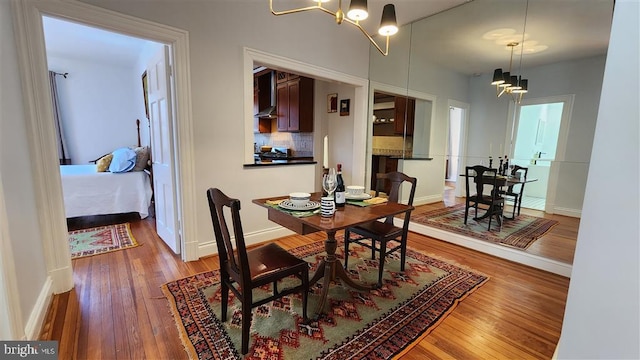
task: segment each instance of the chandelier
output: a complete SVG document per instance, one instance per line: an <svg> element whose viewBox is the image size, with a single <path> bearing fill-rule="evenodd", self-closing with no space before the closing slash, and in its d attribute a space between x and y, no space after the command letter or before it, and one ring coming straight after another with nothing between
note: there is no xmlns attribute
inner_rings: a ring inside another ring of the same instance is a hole
<svg viewBox="0 0 640 360"><path fill-rule="evenodd" d="M398 32L396 19L395 8L393 4L386 4L383 9L380 26L377 33L386 38L386 46L384 52L382 49L365 29L360 25L360 21L364 20L368 17L367 4L367 0L351 0L349 8L346 17L342 9L342 0L338 0L338 6L335 12L323 7L323 3L331 0L312 0L317 5L281 11L275 11L273 8L273 0L269 0L271 13L277 16L313 10L320 10L335 17L335 21L339 25L345 22L355 26L362 32L383 56L387 56L389 51L389 38Z"/></svg>
<svg viewBox="0 0 640 360"><path fill-rule="evenodd" d="M522 37L522 42L511 42L507 44L511 53L508 72L503 72L502 68L495 69L491 85L496 86L496 93L497 97L507 94L510 95L513 101L519 104L522 100L524 94L528 92L528 79L523 79L521 74L517 75L512 73L512 69L514 48L520 45L520 56L519 71L521 71L524 46L525 33L528 9L528 0L527 0L526 4L524 23Z"/></svg>

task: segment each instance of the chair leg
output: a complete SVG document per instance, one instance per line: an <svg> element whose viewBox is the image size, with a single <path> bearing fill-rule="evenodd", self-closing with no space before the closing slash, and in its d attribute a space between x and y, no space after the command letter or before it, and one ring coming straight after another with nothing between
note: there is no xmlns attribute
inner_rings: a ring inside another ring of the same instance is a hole
<svg viewBox="0 0 640 360"><path fill-rule="evenodd" d="M384 263L386 255L386 240L381 240L380 243L380 250L379 263L379 267L378 286L381 287L382 285L382 279L383 275Z"/></svg>
<svg viewBox="0 0 640 360"><path fill-rule="evenodd" d="M221 321L226 323L227 315L228 301L229 287L225 278L223 277L222 281L221 282Z"/></svg>
<svg viewBox="0 0 640 360"><path fill-rule="evenodd" d="M349 252L350 236L350 231L347 229L345 229L344 238L344 268L347 269L348 267Z"/></svg>
<svg viewBox="0 0 640 360"><path fill-rule="evenodd" d="M243 288L242 309L242 321L241 325L242 335L242 346L241 353L244 355L248 353L249 337L250 329L252 314L252 309L251 305L252 303L252 299L251 290L246 291L245 292Z"/></svg>
<svg viewBox="0 0 640 360"><path fill-rule="evenodd" d="M521 193L518 197L518 206L517 213L519 217L520 213L520 212L522 200L522 195Z"/></svg>
<svg viewBox="0 0 640 360"><path fill-rule="evenodd" d="M376 249L375 244L376 240L373 238L371 238L371 246L372 254L371 259L374 260L375 260L375 253Z"/></svg>
<svg viewBox="0 0 640 360"><path fill-rule="evenodd" d="M514 199L512 215L512 219L513 217L515 220L516 214L516 210L518 203L519 196L515 196ZM519 209L518 211L518 216L519 214Z"/></svg>
<svg viewBox="0 0 640 360"><path fill-rule="evenodd" d="M401 271L405 271L405 262L406 256L407 242L407 238L405 237L404 236L401 240Z"/></svg>
<svg viewBox="0 0 640 360"><path fill-rule="evenodd" d="M468 215L469 209L469 205L467 202L465 205L465 212L464 223L466 226L467 222Z"/></svg>
<svg viewBox="0 0 640 360"><path fill-rule="evenodd" d="M302 276L302 293L303 321L306 323L308 319L307 310L308 297L309 289L309 280L308 267L303 271Z"/></svg>

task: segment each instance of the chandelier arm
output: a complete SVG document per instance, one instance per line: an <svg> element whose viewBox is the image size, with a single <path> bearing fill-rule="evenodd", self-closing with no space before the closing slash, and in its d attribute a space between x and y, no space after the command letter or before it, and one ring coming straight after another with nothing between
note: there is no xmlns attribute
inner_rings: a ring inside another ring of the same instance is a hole
<svg viewBox="0 0 640 360"><path fill-rule="evenodd" d="M272 14L277 16L290 14L302 12L312 10L318 9L328 13L334 16L336 14L332 12L327 9L326 9L320 5L309 6L307 7L288 10L278 11L274 10L273 5L273 0L269 0L270 10Z"/></svg>
<svg viewBox="0 0 640 360"><path fill-rule="evenodd" d="M313 10L320 10L326 13L331 15L337 19L337 13L325 8L321 5L317 5L294 9L278 11L274 10L273 5L273 0L269 0L270 10L272 14L277 16L303 12ZM370 42L383 56L387 56L389 52L389 40L390 36L386 36L386 47L384 51L382 49L376 42L368 32L360 25L358 21L354 21L350 19L345 17L342 21L350 24L356 27L367 37Z"/></svg>
<svg viewBox="0 0 640 360"><path fill-rule="evenodd" d="M343 20L358 28L362 33L364 35L368 38L371 43L383 56L387 56L388 55L389 47L389 40L390 36L386 36L386 49L383 51L382 49L376 42L372 37L357 21L353 21L347 18Z"/></svg>

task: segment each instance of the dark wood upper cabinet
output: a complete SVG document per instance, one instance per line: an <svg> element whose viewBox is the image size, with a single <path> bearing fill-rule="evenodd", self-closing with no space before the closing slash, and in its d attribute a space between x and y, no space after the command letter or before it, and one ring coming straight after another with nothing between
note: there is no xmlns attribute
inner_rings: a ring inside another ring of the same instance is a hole
<svg viewBox="0 0 640 360"><path fill-rule="evenodd" d="M406 135L410 136L413 135L414 126L415 120L415 99L403 97L395 97L395 133L400 134L405 134L405 121L406 123Z"/></svg>
<svg viewBox="0 0 640 360"><path fill-rule="evenodd" d="M284 132L313 132L314 90L314 80L310 78L282 72L277 72L277 130Z"/></svg>
<svg viewBox="0 0 640 360"><path fill-rule="evenodd" d="M258 74L254 76L254 115L266 107L270 106L271 99L271 77L270 73ZM259 118L254 116L254 133L271 133L271 119L265 118Z"/></svg>

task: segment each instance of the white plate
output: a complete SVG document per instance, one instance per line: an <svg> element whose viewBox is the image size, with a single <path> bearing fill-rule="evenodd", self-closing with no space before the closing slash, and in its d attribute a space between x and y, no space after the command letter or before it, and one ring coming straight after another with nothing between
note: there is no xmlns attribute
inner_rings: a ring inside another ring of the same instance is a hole
<svg viewBox="0 0 640 360"><path fill-rule="evenodd" d="M303 211L307 211L316 209L320 207L320 203L314 201L310 201L305 204L306 205L300 206L294 205L291 201L287 199L288 200L284 200L277 205L281 207L288 210Z"/></svg>
<svg viewBox="0 0 640 360"><path fill-rule="evenodd" d="M346 192L345 197L348 200L363 200L370 199L372 196L370 194L366 193L364 193L356 195L352 195Z"/></svg>

